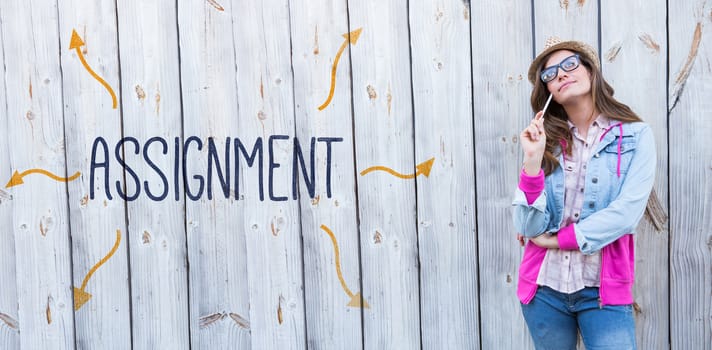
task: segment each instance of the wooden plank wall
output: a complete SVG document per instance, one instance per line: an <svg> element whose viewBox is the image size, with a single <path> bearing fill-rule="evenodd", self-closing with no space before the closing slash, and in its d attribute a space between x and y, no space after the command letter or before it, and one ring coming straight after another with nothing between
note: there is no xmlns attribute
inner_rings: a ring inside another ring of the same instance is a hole
<svg viewBox="0 0 712 350"><path fill-rule="evenodd" d="M98 2L40 0L29 2L0 1L0 135L0 181L11 181L16 170L24 182L0 190L0 349L400 349L533 349L515 294L521 248L511 225L510 203L522 162L518 134L530 118L528 65L550 35L587 41L599 50L604 73L619 97L654 128L658 158L655 189L660 207L670 219L654 226L647 214L637 236L636 320L639 349L712 349L712 232L712 188L711 105L712 4L705 0L666 1L398 1L210 0L170 2L129 0Z"/></svg>
<svg viewBox="0 0 712 350"><path fill-rule="evenodd" d="M471 2L471 25L473 93L476 198L477 208L476 214L479 273L479 304L481 349L502 349L532 348L532 344L521 314L520 303L516 297L518 269L523 250L516 241L511 216L511 201L521 168L521 148L518 137L520 131L530 118L529 95L532 88L525 75L532 58L532 9L527 2L524 7L516 0L500 1ZM501 42L498 35L505 32L512 32L505 44ZM522 330L509 332L508 336L502 336L503 329ZM513 159L503 163L502 159Z"/></svg>
<svg viewBox="0 0 712 350"><path fill-rule="evenodd" d="M22 179L27 184L6 188L12 197L11 202L2 208L12 216L11 225L1 228L13 232L16 284L9 283L10 290L16 285L17 307L3 312L12 317L19 333L19 346L28 349L67 349L75 347L75 319L73 311L72 280L73 256L70 241L70 223L67 185L61 182L43 181L43 174L29 173ZM41 4L3 2L0 6L0 18L5 56L4 77L7 121L6 148L2 152L9 155L8 163L3 164L6 172L22 174L33 169L41 168L58 176L66 177L65 126L64 119L62 70L60 64L60 42L58 10L54 1ZM10 342L15 335L12 329L4 332L11 338L0 343ZM1 327L7 327L8 323L3 321Z"/></svg>
<svg viewBox="0 0 712 350"><path fill-rule="evenodd" d="M304 269L304 290L308 348L339 349L363 347L362 312L358 306L361 296L358 218L358 204L355 191L356 171L354 159L353 114L351 99L351 49L358 50L362 42L359 24L350 29L347 13L347 1L290 1L290 15L294 82L296 135L304 146L309 145L311 137L330 137L332 140L318 140L315 154L316 172L315 198L310 198L307 188L300 183L300 206ZM328 176L330 180L330 188L325 187Z"/></svg>
<svg viewBox="0 0 712 350"><path fill-rule="evenodd" d="M75 339L77 347L118 349L130 347L132 319L129 276L140 275L139 270L132 270L129 264L126 211L127 202L120 200L122 192L128 196L136 190L132 182L125 182L121 168L97 168L93 175L94 184L103 184L103 179L109 178L108 190L115 200L110 200L102 195L91 198L92 178L90 156L95 146L97 151L106 150L111 158L116 151L115 144L122 137L121 102L119 87L119 53L115 5L108 2L95 2L84 5L77 1L58 2L60 55L61 60L67 176L82 171L80 179L68 182L69 205L72 251L72 261L74 300ZM115 100L103 86L89 76L81 61L82 56L93 71L113 87ZM108 145L94 144L97 136L108 140ZM123 154L132 154L135 148L128 142ZM105 257L110 258L92 273L93 268ZM35 182L29 182L21 187L33 187ZM138 267L138 261L133 260L133 266ZM140 318L133 318L137 323L141 324ZM82 91L67 95L68 91ZM111 30L101 30L104 25Z"/></svg>
<svg viewBox="0 0 712 350"><path fill-rule="evenodd" d="M127 203L127 226L125 242L129 248L131 297L131 327L133 347L141 349L189 349L189 318L187 281L188 277L185 214L185 202L183 196L175 197L168 180L163 184L159 175L141 158L148 157L160 169L170 169L180 155L169 151L175 147L175 139L183 137L182 130L180 78L176 6L166 2L143 2L139 0L117 2L118 36L121 70L121 107L123 126L123 136L135 137L143 147L140 153L128 143L124 150L125 158L132 165L135 172L152 184L148 187L141 184L143 196ZM149 192L156 197L167 196L163 201L154 201L147 196ZM113 138L110 145L118 140Z"/></svg>
<svg viewBox="0 0 712 350"><path fill-rule="evenodd" d="M476 225L473 120L464 116L472 116L472 84L470 70L470 9L465 3L454 1L435 1L431 2L411 2L409 8L415 140L415 163L422 163L434 158L429 177L416 177L417 203L417 221L420 270L420 303L421 325L422 348L434 349L475 348L479 343L477 246L475 241ZM430 55L419 55L426 51Z"/></svg>
<svg viewBox="0 0 712 350"><path fill-rule="evenodd" d="M712 109L712 68L710 64L712 57L712 46L709 41L712 36L712 3L695 1L691 2L669 3L668 15L669 41L668 117L670 150L669 158L670 168L670 246L670 345L676 349L695 348L712 350L712 233L709 227L712 222L712 180L712 146L708 141L712 132L712 120L708 117Z"/></svg>
<svg viewBox="0 0 712 350"><path fill-rule="evenodd" d="M414 181L408 181L379 171L363 174L371 166L385 166L404 173L412 172L415 167L413 108L409 41L408 8L406 2L387 2L376 0L348 1L349 29L364 28L359 41L351 50L353 116L356 169L360 172L356 180L359 219L363 298L370 306L363 314L363 348L419 348L421 343L420 326L421 322L418 263L418 233L416 223L416 194Z"/></svg>
<svg viewBox="0 0 712 350"><path fill-rule="evenodd" d="M224 154L228 137L239 137L241 128L249 128L248 118L239 118L240 108L238 81L243 81L246 91L257 91L254 82L238 76L237 67L249 72L251 67L240 67L245 60L238 62L233 17L239 10L225 3L228 8L220 11L206 2L179 2L177 11L179 44L181 79L181 93L183 104L183 148L202 148L203 152L182 152L183 182L186 198L186 227L189 271L190 339L192 348L248 348L251 343L249 328L239 326L234 319L251 320L253 328L257 322L251 317L250 296L251 285L248 280L249 257L246 243L248 234L235 234L239 232L265 232L265 224L261 222L256 229L245 231L249 224L245 201L231 200L209 200L205 190L208 172L216 173L230 167L224 161L218 169L207 169L206 136L214 137L217 154ZM216 198L224 198L222 191L217 185L211 188ZM243 13L246 19L257 20L254 14ZM252 304L256 308L259 304L256 299Z"/></svg>
<svg viewBox="0 0 712 350"><path fill-rule="evenodd" d="M3 187L0 191L0 226L7 229L0 230L0 273L0 279L3 283L3 290L0 294L0 347L10 349L19 348L18 308L18 302L14 230L12 207L12 193ZM11 177L13 170L6 164L10 164L10 140L6 136L0 142L0 179L7 179ZM6 84L2 83L0 87L0 135L9 135L9 122L8 117ZM5 59L4 50L0 50L0 64L5 68ZM0 34L0 45L4 46L3 38Z"/></svg>
<svg viewBox="0 0 712 350"><path fill-rule="evenodd" d="M306 330L304 306L303 260L298 202L293 200L292 174L296 171L293 156L295 152L294 88L290 54L291 50L289 8L287 0L272 0L263 2L235 2L232 9L225 14L233 17L232 35L234 46L236 74L224 77L237 86L238 124L236 134L244 140L250 140L261 134L267 138L269 173L274 174L265 201L258 201L253 189L258 187L253 181L245 183L244 190L252 193L238 204L245 206L242 230L231 230L226 233L233 237L239 237L241 232L246 233L247 265L247 279L231 281L236 287L247 281L249 293L248 304L251 340L253 349L302 349L306 343ZM228 68L230 63L218 56L218 60ZM209 230L201 239L210 241ZM225 115L226 121L235 120L235 116ZM235 216L235 211L226 211L225 216ZM308 143L301 142L307 155ZM219 99L214 106L219 111ZM204 222L210 222L210 217L204 217Z"/></svg>

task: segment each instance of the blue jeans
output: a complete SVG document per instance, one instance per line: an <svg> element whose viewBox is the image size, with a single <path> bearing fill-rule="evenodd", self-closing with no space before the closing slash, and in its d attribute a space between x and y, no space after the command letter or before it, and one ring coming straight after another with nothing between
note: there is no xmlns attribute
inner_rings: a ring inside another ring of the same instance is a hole
<svg viewBox="0 0 712 350"><path fill-rule="evenodd" d="M569 294L559 292L545 286L539 286L533 300L528 304L522 304L522 312L537 350L576 350L577 335L580 331L586 350L610 349L621 350L636 349L635 326L632 305L608 305L601 307L599 303L599 289L595 287L587 287L579 291Z"/></svg>

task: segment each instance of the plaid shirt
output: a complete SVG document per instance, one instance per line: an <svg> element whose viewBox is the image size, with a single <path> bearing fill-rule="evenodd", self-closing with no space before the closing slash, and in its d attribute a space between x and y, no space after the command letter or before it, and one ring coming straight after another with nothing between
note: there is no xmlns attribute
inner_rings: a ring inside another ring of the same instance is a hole
<svg viewBox="0 0 712 350"><path fill-rule="evenodd" d="M544 285L563 293L572 293L587 287L596 287L600 285L600 251L588 256L577 250L570 250L548 249L537 279L537 284ZM572 156L564 156L563 168L565 176L564 210L562 227L578 222L584 199L584 189L586 174L586 167L599 140L601 133L609 126L610 122L605 116L599 115L588 130L586 139L582 138L575 126L569 120L568 124L573 136Z"/></svg>

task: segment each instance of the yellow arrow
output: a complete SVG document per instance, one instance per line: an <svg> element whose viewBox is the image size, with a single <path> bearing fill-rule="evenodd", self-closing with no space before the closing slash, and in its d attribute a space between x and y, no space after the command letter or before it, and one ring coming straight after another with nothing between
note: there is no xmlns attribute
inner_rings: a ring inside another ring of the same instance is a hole
<svg viewBox="0 0 712 350"><path fill-rule="evenodd" d="M414 178L421 174L428 178L435 159L434 157L426 161L416 165L416 172L413 174L402 174L397 172L390 168L383 166L373 166L361 171L360 175L362 176L374 171L380 170L381 171L385 171L397 177L404 179Z"/></svg>
<svg viewBox="0 0 712 350"><path fill-rule="evenodd" d="M86 286L90 278L98 268L106 262L115 253L119 246L121 239L121 233L118 228L116 232L117 236L116 241L114 245L108 254L104 257L96 264L92 267L85 277L80 288L73 287L74 295L74 310L77 311L93 296L89 293L85 292Z"/></svg>
<svg viewBox="0 0 712 350"><path fill-rule="evenodd" d="M332 65L331 76L330 91L328 96L325 102L320 106L318 108L320 111L326 108L330 103L332 99L334 94L335 86L336 72L338 63L343 52L348 44L355 45L362 31L362 28L359 28L353 31L342 35L345 39L338 51L335 58L334 62Z"/></svg>
<svg viewBox="0 0 712 350"><path fill-rule="evenodd" d="M370 308L369 304L363 299L363 304L361 304L362 298L360 292L353 294L347 286L342 274L340 262L340 257L338 245L335 236L331 230L326 226L322 224L320 227L323 230L329 235L332 241L334 247L335 255L335 263L338 277L343 289L350 298L350 302L346 306L355 307L359 307Z"/></svg>
<svg viewBox="0 0 712 350"><path fill-rule="evenodd" d="M57 181L64 182L72 181L78 178L82 174L79 172L77 172L73 175L67 178L58 176L50 172L43 169L30 169L20 173L16 170L9 181L6 185L6 189L14 186L19 185L24 183L23 178L25 176L33 173L37 173L45 175Z"/></svg>
<svg viewBox="0 0 712 350"><path fill-rule="evenodd" d="M117 108L117 98L113 90L110 85L91 69L84 57L80 47L86 45L81 38L73 28L72 36L70 42L69 50L75 49L78 56L81 62L87 71L108 90L112 98L113 105L112 108L115 109Z"/></svg>

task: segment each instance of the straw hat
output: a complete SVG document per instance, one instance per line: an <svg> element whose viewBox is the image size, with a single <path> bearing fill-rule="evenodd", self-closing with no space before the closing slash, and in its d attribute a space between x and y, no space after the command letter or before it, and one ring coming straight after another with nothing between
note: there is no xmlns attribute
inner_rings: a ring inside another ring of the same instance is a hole
<svg viewBox="0 0 712 350"><path fill-rule="evenodd" d="M594 64L596 68L600 70L600 62L596 51L589 45L583 42L570 40L571 41L563 41L554 35L546 40L544 50L538 54L531 64L528 71L528 79L533 84L539 79L537 76L537 70L543 63L544 58L551 53L555 51L565 49L576 52L586 57L586 59Z"/></svg>

